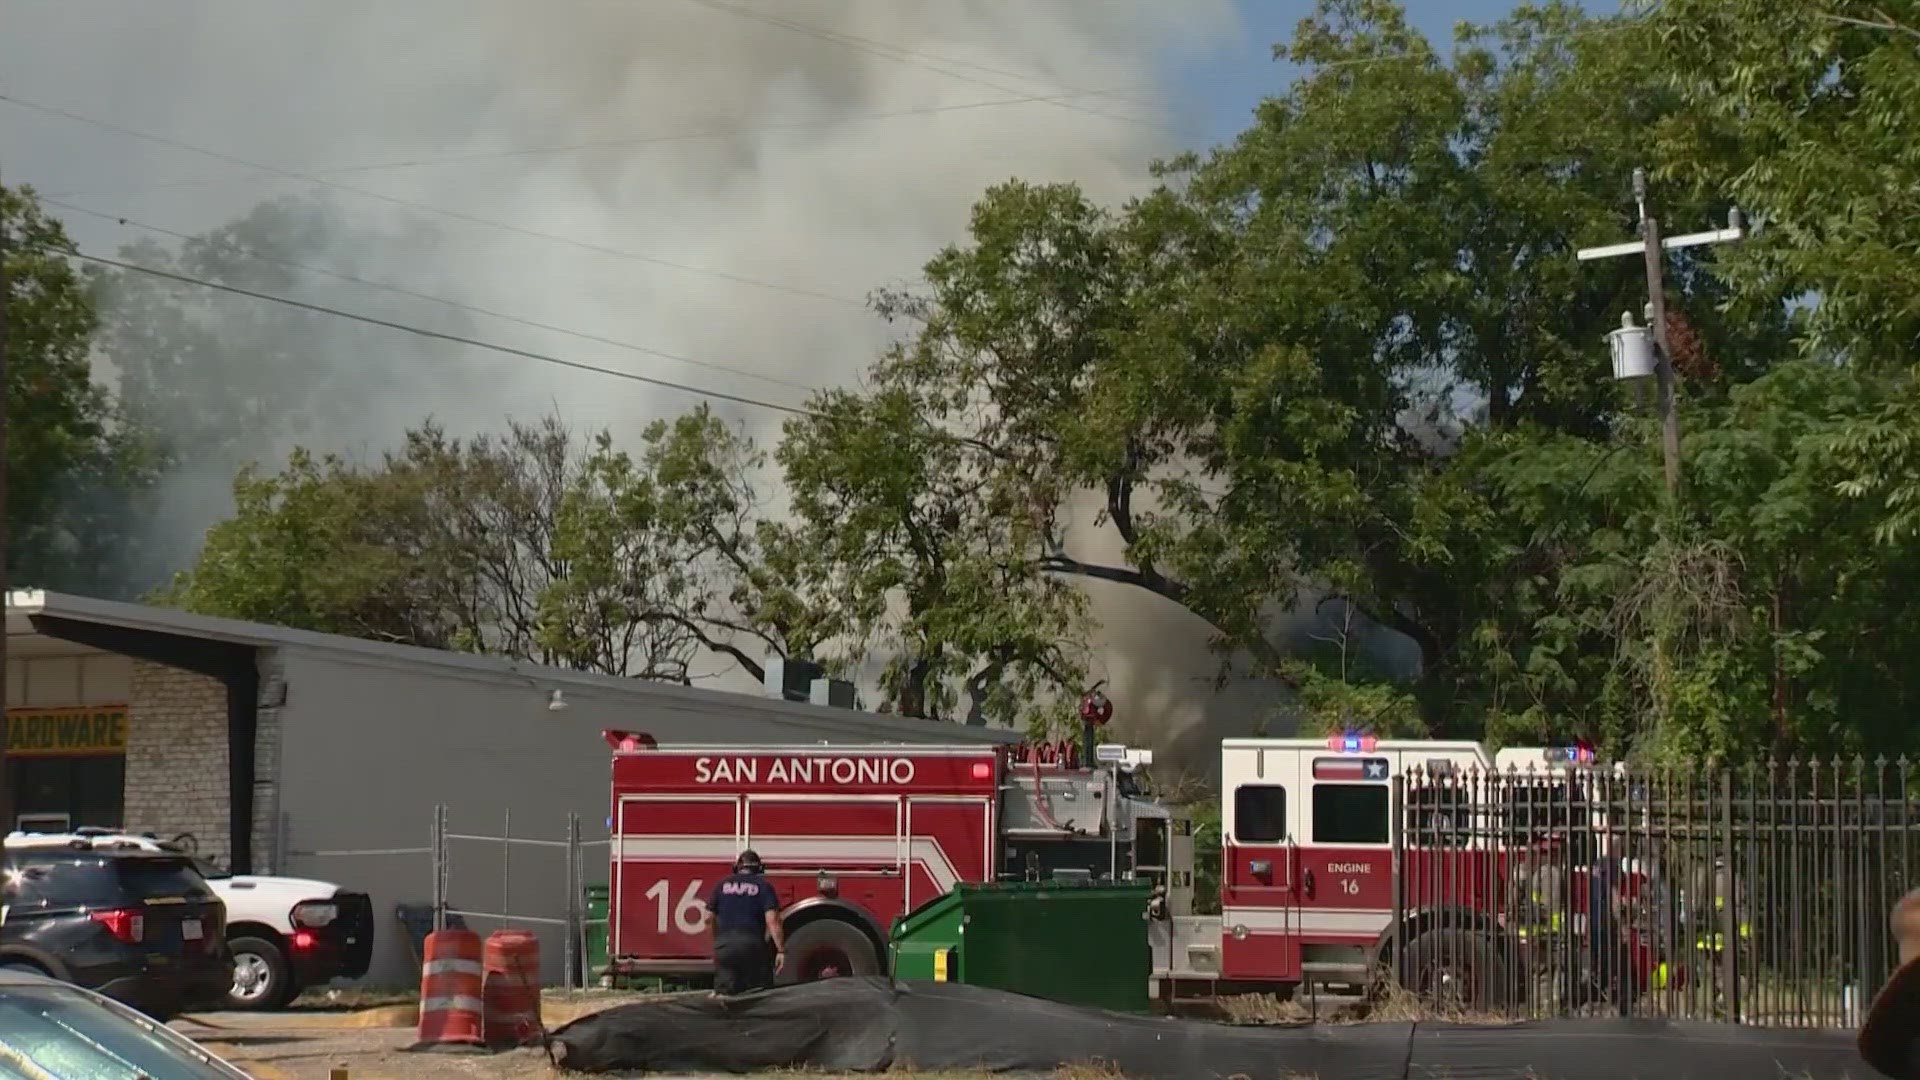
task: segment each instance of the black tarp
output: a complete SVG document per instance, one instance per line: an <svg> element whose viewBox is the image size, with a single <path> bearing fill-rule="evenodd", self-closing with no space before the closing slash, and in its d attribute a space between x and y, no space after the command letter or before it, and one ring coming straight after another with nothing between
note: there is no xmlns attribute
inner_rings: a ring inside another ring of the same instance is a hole
<svg viewBox="0 0 1920 1080"><path fill-rule="evenodd" d="M1341 1026L1243 1027L1105 1012L956 984L900 984L876 978L830 980L727 999L692 995L622 1006L577 1020L553 1034L561 1065L586 1072L747 1072L788 1067L847 1072L974 1070L1041 1073L1067 1065L1096 1063L1138 1080L1216 1077L1319 1077L1325 1080L1635 1080L1869 1080L1876 1075L1858 1058L1850 1033L1781 1031L1645 1020L1560 1021L1496 1026L1390 1023Z"/></svg>

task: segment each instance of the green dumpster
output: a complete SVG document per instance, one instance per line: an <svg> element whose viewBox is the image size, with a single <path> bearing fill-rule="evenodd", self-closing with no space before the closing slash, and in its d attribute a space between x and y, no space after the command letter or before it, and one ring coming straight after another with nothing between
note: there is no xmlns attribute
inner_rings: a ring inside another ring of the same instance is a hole
<svg viewBox="0 0 1920 1080"><path fill-rule="evenodd" d="M589 884L584 887L584 962L590 984L609 975L608 937L608 922L610 903L610 886Z"/></svg>
<svg viewBox="0 0 1920 1080"><path fill-rule="evenodd" d="M1151 951L1147 935L1146 909L1152 887L1150 882L1046 882L964 885L896 920L890 937L893 977L908 981L947 981L994 988L1056 1001L1133 1012L1147 1012L1150 1004Z"/></svg>

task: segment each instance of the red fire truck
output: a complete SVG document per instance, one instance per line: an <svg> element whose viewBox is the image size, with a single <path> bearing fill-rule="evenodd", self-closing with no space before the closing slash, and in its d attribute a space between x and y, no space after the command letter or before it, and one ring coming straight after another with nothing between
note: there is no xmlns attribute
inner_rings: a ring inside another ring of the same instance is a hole
<svg viewBox="0 0 1920 1080"><path fill-rule="evenodd" d="M1079 764L1069 746L657 746L644 737L609 731L613 757L610 953L618 974L688 975L711 970L703 900L743 848L760 853L783 906L788 945L783 981L882 972L891 921L964 882L1045 878L1146 878L1159 886L1149 929L1161 991L1367 984L1398 947L1426 988L1465 941L1481 947L1479 966L1519 967L1519 883L1556 844L1537 826L1523 836L1476 825L1514 810L1473 805L1486 797L1448 777L1470 772L1585 767L1580 752L1534 749L1489 751L1475 743L1363 738L1226 740L1222 745L1221 914L1194 915L1194 833L1188 818L1151 799L1142 788L1148 752L1100 745L1095 763ZM1545 789L1544 804L1558 811L1561 840L1588 810ZM1615 853L1561 854L1565 878L1584 894L1565 856L1586 864ZM1658 959L1642 950L1635 962L1641 986Z"/></svg>

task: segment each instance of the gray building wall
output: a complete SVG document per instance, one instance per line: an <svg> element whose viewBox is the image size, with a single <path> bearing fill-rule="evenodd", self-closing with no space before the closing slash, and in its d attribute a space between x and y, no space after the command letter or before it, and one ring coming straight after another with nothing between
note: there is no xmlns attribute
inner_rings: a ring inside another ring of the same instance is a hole
<svg viewBox="0 0 1920 1080"><path fill-rule="evenodd" d="M886 718L738 695L570 675L544 682L540 673L482 672L289 644L263 653L261 742L276 752L261 755L261 790L280 816L272 843L261 849L263 870L332 881L371 893L377 921L376 953L368 985L408 985L419 978L394 911L398 903L429 903L432 891L430 860L422 854L312 854L426 846L435 804L447 804L449 833L499 837L510 823L514 837L563 841L569 813L578 813L585 841L606 840L611 756L599 733L606 728L646 731L662 743L842 742L970 742L1006 738L954 725ZM564 848L515 845L504 855L500 843L450 840L449 899L455 908L558 919L567 906ZM557 982L563 970L562 933L553 927L520 923L541 935L544 975ZM585 882L606 883L609 853L603 843L585 848ZM547 707L554 688L562 688L569 708L554 712ZM497 919L468 920L483 935L502 924Z"/></svg>

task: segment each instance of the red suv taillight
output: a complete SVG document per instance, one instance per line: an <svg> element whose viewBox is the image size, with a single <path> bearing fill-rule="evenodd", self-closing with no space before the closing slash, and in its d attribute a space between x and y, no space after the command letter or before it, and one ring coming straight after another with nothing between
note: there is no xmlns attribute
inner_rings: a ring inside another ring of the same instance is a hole
<svg viewBox="0 0 1920 1080"><path fill-rule="evenodd" d="M140 911L133 909L110 909L90 913L92 920L104 926L118 940L129 943L141 943L144 935L144 916Z"/></svg>

